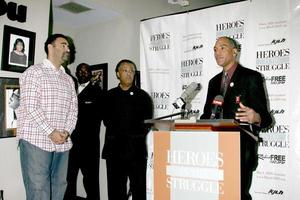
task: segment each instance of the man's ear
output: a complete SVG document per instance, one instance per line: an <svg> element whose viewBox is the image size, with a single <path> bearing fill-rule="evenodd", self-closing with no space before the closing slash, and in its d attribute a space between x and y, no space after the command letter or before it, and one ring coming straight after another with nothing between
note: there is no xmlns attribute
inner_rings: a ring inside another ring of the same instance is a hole
<svg viewBox="0 0 300 200"><path fill-rule="evenodd" d="M118 73L117 71L116 75L119 80L120 78L119 71Z"/></svg>
<svg viewBox="0 0 300 200"><path fill-rule="evenodd" d="M237 49L233 49L234 53L233 51L233 54L235 57L238 55L238 50Z"/></svg>

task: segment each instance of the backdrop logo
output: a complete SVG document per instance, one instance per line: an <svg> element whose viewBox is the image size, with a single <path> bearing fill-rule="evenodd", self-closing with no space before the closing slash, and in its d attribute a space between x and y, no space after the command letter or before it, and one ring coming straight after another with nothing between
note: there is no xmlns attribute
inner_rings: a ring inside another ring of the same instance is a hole
<svg viewBox="0 0 300 200"><path fill-rule="evenodd" d="M198 77L202 76L203 62L203 58L197 58L193 59L185 60L181 61L181 78L185 78Z"/></svg>
<svg viewBox="0 0 300 200"><path fill-rule="evenodd" d="M266 43L258 44L258 46L273 46L278 44L282 44L286 42L286 39L284 38L277 38L275 39L274 39Z"/></svg>
<svg viewBox="0 0 300 200"><path fill-rule="evenodd" d="M283 109L275 110L277 109L272 109L270 112L271 116L272 115L284 114L285 112L285 110Z"/></svg>
<svg viewBox="0 0 300 200"><path fill-rule="evenodd" d="M203 44L197 44L199 45L195 44L193 45L188 45L184 51L183 52L185 53L194 52L199 50L203 48Z"/></svg>
<svg viewBox="0 0 300 200"><path fill-rule="evenodd" d="M276 71L287 70L290 68L289 63L289 58L290 52L289 48L285 48L287 49L269 50L261 51L257 51L256 56L256 69L259 71Z"/></svg>
<svg viewBox="0 0 300 200"><path fill-rule="evenodd" d="M273 195L283 195L284 192L281 190L270 189L268 192L268 194Z"/></svg>
<svg viewBox="0 0 300 200"><path fill-rule="evenodd" d="M153 100L154 106L155 109L162 110L166 110L168 109L168 105L170 96L169 92L153 92L152 91L151 96Z"/></svg>
<svg viewBox="0 0 300 200"><path fill-rule="evenodd" d="M193 50L195 50L203 48L203 44L199 45L194 45L192 49Z"/></svg>
<svg viewBox="0 0 300 200"><path fill-rule="evenodd" d="M284 155L279 155L273 154L269 155L265 154L259 154L258 157L259 159L264 160L269 160L270 163L275 164L285 164L286 160L286 156Z"/></svg>
<svg viewBox="0 0 300 200"><path fill-rule="evenodd" d="M276 125L271 128L266 131L268 132L261 132L260 137L261 135L262 141L259 142L259 146L264 147L284 148L289 148L289 134L290 130L289 125Z"/></svg>
<svg viewBox="0 0 300 200"><path fill-rule="evenodd" d="M281 141L271 140L264 140L260 142L259 145L260 147L264 147L279 148L289 148L289 142L287 141L283 141L279 140Z"/></svg>
<svg viewBox="0 0 300 200"><path fill-rule="evenodd" d="M276 125L272 127L268 130L268 133L274 133L272 134L277 133L282 134L286 134L290 132L289 125Z"/></svg>
<svg viewBox="0 0 300 200"><path fill-rule="evenodd" d="M161 33L155 34L150 36L150 45L149 49L152 51L159 51L166 50L170 49L170 39L171 37L169 32L164 32L166 33Z"/></svg>
<svg viewBox="0 0 300 200"><path fill-rule="evenodd" d="M216 24L216 34L217 38L222 36L226 36L230 37L234 39L239 39L244 38L244 28L245 24L244 20L236 20L238 21L227 22L219 24Z"/></svg>
<svg viewBox="0 0 300 200"><path fill-rule="evenodd" d="M284 38L280 38L282 39L273 39L271 43L273 45L275 45L281 43L283 43L287 40Z"/></svg>
<svg viewBox="0 0 300 200"><path fill-rule="evenodd" d="M274 85L281 85L285 84L286 80L286 75L281 75L283 76L277 76L265 77L265 80L271 84Z"/></svg>

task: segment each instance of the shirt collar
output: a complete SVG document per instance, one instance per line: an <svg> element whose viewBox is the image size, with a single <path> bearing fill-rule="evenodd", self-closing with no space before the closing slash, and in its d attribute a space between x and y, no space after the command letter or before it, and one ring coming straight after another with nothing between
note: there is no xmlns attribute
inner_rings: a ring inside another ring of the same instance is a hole
<svg viewBox="0 0 300 200"><path fill-rule="evenodd" d="M237 62L235 62L232 67L228 70L226 71L228 75L229 81L233 75L233 74L237 67Z"/></svg>
<svg viewBox="0 0 300 200"><path fill-rule="evenodd" d="M124 92L130 92L135 90L136 88L136 87L133 83L132 86L127 90L123 90L120 85L120 82L118 85L119 90L120 90Z"/></svg>
<svg viewBox="0 0 300 200"><path fill-rule="evenodd" d="M52 70L56 70L56 68L52 63L50 60L46 59L44 59L43 62L44 65L48 67L54 69ZM65 73L65 70L63 66L61 65L59 69L60 70Z"/></svg>
<svg viewBox="0 0 300 200"><path fill-rule="evenodd" d="M79 86L84 87L86 87L90 82L89 80L88 82L80 84L79 85Z"/></svg>

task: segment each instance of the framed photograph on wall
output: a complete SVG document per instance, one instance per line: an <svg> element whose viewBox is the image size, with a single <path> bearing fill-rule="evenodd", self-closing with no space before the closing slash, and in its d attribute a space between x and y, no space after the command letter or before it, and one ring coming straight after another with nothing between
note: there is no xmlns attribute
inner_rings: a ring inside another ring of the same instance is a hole
<svg viewBox="0 0 300 200"><path fill-rule="evenodd" d="M92 84L96 84L100 86L102 90L107 91L107 87L108 81L107 72L108 64L106 63L102 63L104 64L100 64L92 65L90 66L92 71L92 78L91 80Z"/></svg>
<svg viewBox="0 0 300 200"><path fill-rule="evenodd" d="M2 70L12 71L17 72L22 72L26 70L29 66L34 64L35 44L36 34L33 32L5 25L4 26L3 36L2 59Z"/></svg>
<svg viewBox="0 0 300 200"><path fill-rule="evenodd" d="M17 118L15 110L19 105L20 90L19 86L19 82L18 78L12 78L0 77L0 91L1 89L0 96L0 125L1 123L0 132L0 138L11 137L15 137L16 135L16 128Z"/></svg>

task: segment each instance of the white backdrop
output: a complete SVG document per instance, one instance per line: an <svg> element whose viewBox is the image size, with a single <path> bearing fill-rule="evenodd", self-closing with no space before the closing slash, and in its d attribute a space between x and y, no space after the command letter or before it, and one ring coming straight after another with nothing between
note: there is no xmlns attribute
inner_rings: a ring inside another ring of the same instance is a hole
<svg viewBox="0 0 300 200"><path fill-rule="evenodd" d="M197 118L202 112L205 101L209 79L221 71L214 60L213 49L216 38L226 35L235 38L242 46L240 62L243 66L259 71L265 77L270 109L275 121L273 128L260 134L263 139L259 147L259 164L253 178L251 193L254 200L261 200L272 199L285 200L299 199L299 191L300 173L300 90L298 85L300 70L298 65L300 56L299 47L300 18L299 10L300 4L299 0L251 0L184 13L160 17L142 21L140 27L140 52L141 86L152 96L155 106L155 117L163 116L180 111L175 109L172 104L192 81L202 84L202 88L191 103L191 109Z"/></svg>

